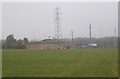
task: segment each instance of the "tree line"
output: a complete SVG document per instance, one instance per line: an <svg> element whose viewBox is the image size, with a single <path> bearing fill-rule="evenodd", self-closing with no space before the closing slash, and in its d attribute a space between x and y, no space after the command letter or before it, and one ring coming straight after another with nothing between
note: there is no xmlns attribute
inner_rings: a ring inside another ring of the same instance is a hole
<svg viewBox="0 0 120 79"><path fill-rule="evenodd" d="M13 34L10 35L9 34L5 40L2 40L2 42L0 42L0 49L2 47L4 49L25 49L26 48L26 44L30 43L28 40L28 38L25 38L17 40L14 38ZM116 47L120 46L120 36L119 38L117 37L102 37L100 38L92 38L92 43L96 43L98 46L97 47L101 48L105 48ZM73 41L73 47L76 48L77 48L78 45L83 44L89 44L89 38L85 38L77 37L79 38L74 38ZM63 40L62 38L62 41L67 43L67 44L71 45L72 40L68 38L64 38Z"/></svg>
<svg viewBox="0 0 120 79"><path fill-rule="evenodd" d="M3 48L8 49L25 49L26 48L26 44L29 43L28 38L21 39L17 40L15 39L13 34L10 35L9 34L5 40L2 40L2 48L5 49Z"/></svg>
<svg viewBox="0 0 120 79"><path fill-rule="evenodd" d="M92 38L92 42L93 44L97 44L97 47L102 48L109 48L116 47L120 46L120 38L111 36L112 37L106 37L96 38ZM78 45L83 44L90 44L90 39L86 37L85 38L77 37L79 38L74 38L73 41L73 47L75 47L75 49ZM61 40L64 41L70 44L71 44L72 40L68 38L64 39Z"/></svg>

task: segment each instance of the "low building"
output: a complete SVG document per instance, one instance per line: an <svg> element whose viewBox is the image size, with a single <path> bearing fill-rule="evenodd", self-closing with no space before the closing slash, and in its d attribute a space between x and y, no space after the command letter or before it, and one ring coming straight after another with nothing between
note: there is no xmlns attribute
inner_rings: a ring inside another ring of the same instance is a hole
<svg viewBox="0 0 120 79"><path fill-rule="evenodd" d="M98 46L96 43L90 45L90 44L83 43L81 44L77 44L77 48L92 48L90 47L95 48Z"/></svg>
<svg viewBox="0 0 120 79"><path fill-rule="evenodd" d="M68 44L59 40L53 39L44 39L46 40L42 40L41 42L33 42L26 45L26 49L69 49L70 48Z"/></svg>

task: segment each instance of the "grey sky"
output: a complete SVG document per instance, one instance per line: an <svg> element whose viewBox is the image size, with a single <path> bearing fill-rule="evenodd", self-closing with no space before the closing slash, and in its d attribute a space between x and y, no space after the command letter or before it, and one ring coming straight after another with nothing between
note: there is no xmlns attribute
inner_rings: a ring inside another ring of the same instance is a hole
<svg viewBox="0 0 120 79"><path fill-rule="evenodd" d="M3 15L2 20L3 30L3 39L5 39L8 34L14 34L15 38L17 38L17 39L26 37L30 39L31 41L34 37L33 38L34 34L33 32L35 31L35 38L38 40L44 39L49 37L47 36L49 36L53 37L54 35L55 26L54 19L55 18L54 15L55 11L53 10L57 7L60 7L62 12L61 19L62 37L65 38L70 38L70 31L73 30L74 32L74 37L88 37L89 31L88 31L90 21L92 24L92 37L114 36L114 30L115 26L118 30L118 7L117 2L94 2L73 2L69 3L69 2L64 3L46 2L22 2L12 3L14 2L10 2L8 3L3 3L2 10Z"/></svg>

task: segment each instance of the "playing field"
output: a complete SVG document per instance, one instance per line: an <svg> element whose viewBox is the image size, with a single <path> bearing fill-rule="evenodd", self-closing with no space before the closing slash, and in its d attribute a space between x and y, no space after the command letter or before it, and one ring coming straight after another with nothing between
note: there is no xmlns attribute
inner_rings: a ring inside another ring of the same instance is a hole
<svg viewBox="0 0 120 79"><path fill-rule="evenodd" d="M3 50L3 77L113 77L118 75L118 54L117 49L109 48L95 48L91 49L73 49L55 50L27 50L11 49Z"/></svg>

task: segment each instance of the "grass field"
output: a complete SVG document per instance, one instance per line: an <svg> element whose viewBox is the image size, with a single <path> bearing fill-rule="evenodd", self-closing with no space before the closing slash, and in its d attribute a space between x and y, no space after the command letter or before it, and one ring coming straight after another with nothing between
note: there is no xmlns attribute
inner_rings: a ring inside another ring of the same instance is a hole
<svg viewBox="0 0 120 79"><path fill-rule="evenodd" d="M109 48L104 48L106 49L100 48L96 48L94 49L74 49L56 50L17 50L13 49L3 50L3 77L113 77L118 76L118 54L117 49Z"/></svg>
<svg viewBox="0 0 120 79"><path fill-rule="evenodd" d="M0 78L2 78L2 51L0 47Z"/></svg>

